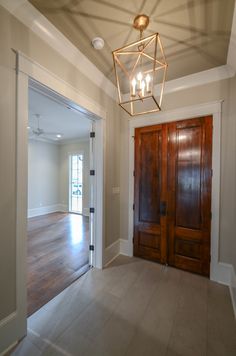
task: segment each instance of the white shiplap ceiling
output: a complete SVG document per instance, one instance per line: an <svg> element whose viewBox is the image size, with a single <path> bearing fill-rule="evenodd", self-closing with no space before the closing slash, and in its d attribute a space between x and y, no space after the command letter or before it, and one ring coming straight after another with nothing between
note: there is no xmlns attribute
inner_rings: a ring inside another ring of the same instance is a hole
<svg viewBox="0 0 236 356"><path fill-rule="evenodd" d="M40 129L42 129L46 132L54 132L55 135L41 135L40 138L45 139L49 141L61 143L65 142L78 140L85 139L89 139L89 134L91 130L91 120L88 119L86 115L78 112L65 106L64 104L58 102L53 99L38 92L32 89L29 89L29 120L28 124L30 128L29 131L29 139L37 138L37 136L33 135L32 132L33 129L37 129L38 123L36 116L36 114L40 115L39 124ZM62 137L58 139L56 136L56 132L62 134Z"/></svg>

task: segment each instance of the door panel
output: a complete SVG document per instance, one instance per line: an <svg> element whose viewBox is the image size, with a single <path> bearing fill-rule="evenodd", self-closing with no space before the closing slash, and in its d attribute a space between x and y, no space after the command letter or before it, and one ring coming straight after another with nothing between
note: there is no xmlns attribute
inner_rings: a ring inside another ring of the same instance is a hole
<svg viewBox="0 0 236 356"><path fill-rule="evenodd" d="M157 131L141 132L140 135L140 148L139 146L140 154L140 161L139 170L140 174L139 191L139 199L140 203L139 208L139 222L146 222L160 224L160 192L161 186L160 182L161 178L161 130L155 130Z"/></svg>
<svg viewBox="0 0 236 356"><path fill-rule="evenodd" d="M197 119L185 120L181 122L172 123L168 125L169 141L168 150L169 154L168 161L168 187L169 195L168 226L169 248L168 264L187 270L209 276L210 254L211 193L211 173L212 121L211 117Z"/></svg>
<svg viewBox="0 0 236 356"><path fill-rule="evenodd" d="M163 140L166 140L166 127L163 132L162 125L159 125L136 129L135 134L135 199L134 222L134 255L162 262L164 261L166 253L165 249L166 237L165 218L160 213L161 200L163 199L162 184L163 175L166 170L166 161L162 159L163 155Z"/></svg>
<svg viewBox="0 0 236 356"><path fill-rule="evenodd" d="M202 131L201 125L197 127L185 128L177 129L176 136L177 151L176 156L176 225L188 228L192 228L199 229L201 224L201 219L200 214L201 208L200 195L201 173L201 149Z"/></svg>
<svg viewBox="0 0 236 356"><path fill-rule="evenodd" d="M212 117L207 117L187 120L166 124L139 128L135 130L135 192L134 225L134 255L164 263L168 263L173 266L205 275L209 275L210 253L211 200Z"/></svg>

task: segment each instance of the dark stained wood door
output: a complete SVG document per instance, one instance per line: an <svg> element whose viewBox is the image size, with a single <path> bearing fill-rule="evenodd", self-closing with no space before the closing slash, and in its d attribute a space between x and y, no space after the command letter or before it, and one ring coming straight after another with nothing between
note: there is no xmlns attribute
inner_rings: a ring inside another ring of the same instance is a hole
<svg viewBox="0 0 236 356"><path fill-rule="evenodd" d="M212 153L212 117L204 117L168 124L168 131L169 140L168 149L168 239L168 263L179 268L209 276L210 256L211 205Z"/></svg>
<svg viewBox="0 0 236 356"><path fill-rule="evenodd" d="M166 217L163 213L164 206L162 204L166 199L166 183L167 179L166 175L167 171L166 151L167 145L167 130L166 125L157 125L135 129L135 175L134 230L134 255L163 263L166 261Z"/></svg>
<svg viewBox="0 0 236 356"><path fill-rule="evenodd" d="M211 198L211 168L212 146L212 117L207 117L185 120L167 124L139 128L135 130L135 188L134 211L134 255L170 265L186 270L205 275L209 275L210 257Z"/></svg>

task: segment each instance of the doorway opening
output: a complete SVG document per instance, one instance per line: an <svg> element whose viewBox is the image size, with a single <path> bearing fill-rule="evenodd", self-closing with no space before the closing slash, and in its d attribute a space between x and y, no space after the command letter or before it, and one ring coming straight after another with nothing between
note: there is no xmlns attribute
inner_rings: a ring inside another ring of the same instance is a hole
<svg viewBox="0 0 236 356"><path fill-rule="evenodd" d="M29 102L28 98L29 88L39 90L43 90L44 94L53 96L66 106L70 106L72 110L88 115L92 122L92 130L94 139L90 141L90 149L93 153L93 158L90 162L90 169L96 171L96 175L91 177L89 187L90 207L94 207L94 212L89 214L89 239L91 246L89 250L89 264L97 268L103 268L104 243L103 238L103 228L104 196L103 192L104 174L104 135L106 123L106 112L98 101L92 99L85 96L81 90L76 89L65 81L61 79L44 67L23 54L13 50L16 55L16 119L17 123L16 140L16 234L16 254L17 284L19 287L16 292L16 315L14 319L9 322L14 331L15 323L17 323L19 332L18 335L19 339L27 334L27 317L25 311L27 307L27 260L26 256L27 244L27 181L28 149L28 137L27 130L28 122Z"/></svg>
<svg viewBox="0 0 236 356"><path fill-rule="evenodd" d="M90 193L93 189L94 182L89 179L90 162L93 162L93 144L90 137L90 133L93 129L93 121L87 114L76 111L69 105L65 106L63 102L51 95L43 88L29 88L28 151L28 252L27 258L28 264L27 286L28 298L28 316L35 312L81 276L88 271L92 264L90 246L92 241L90 223L92 223L89 212L90 200Z"/></svg>
<svg viewBox="0 0 236 356"><path fill-rule="evenodd" d="M83 187L84 165L84 156L81 152L76 154L71 154L69 157L69 178L70 176L69 188L70 192L69 193L69 211L75 213L82 214L83 210Z"/></svg>

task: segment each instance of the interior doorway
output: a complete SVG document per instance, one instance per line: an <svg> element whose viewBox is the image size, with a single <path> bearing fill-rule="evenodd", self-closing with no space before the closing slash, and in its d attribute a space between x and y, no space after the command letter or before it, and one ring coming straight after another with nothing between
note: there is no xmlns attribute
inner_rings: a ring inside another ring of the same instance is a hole
<svg viewBox="0 0 236 356"><path fill-rule="evenodd" d="M89 210L90 200L90 193L93 184L90 180L90 164L93 160L92 144L89 132L92 132L93 122L89 116L75 110L71 106L66 105L58 99L44 92L44 88L41 90L29 88L28 150L28 230L27 265L28 269L27 284L28 303L27 307L28 316L32 314L85 273L91 266L90 246L92 240L91 235Z"/></svg>
<svg viewBox="0 0 236 356"><path fill-rule="evenodd" d="M140 127L135 130L135 157L134 212L134 255L177 267L186 270L209 276L210 266L211 207L212 152L212 116L205 117L152 126Z"/></svg>

